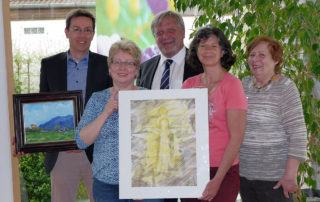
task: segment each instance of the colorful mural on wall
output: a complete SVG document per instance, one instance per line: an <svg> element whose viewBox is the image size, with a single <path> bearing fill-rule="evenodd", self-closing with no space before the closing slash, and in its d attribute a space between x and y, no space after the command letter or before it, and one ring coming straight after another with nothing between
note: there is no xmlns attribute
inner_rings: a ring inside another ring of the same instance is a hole
<svg viewBox="0 0 320 202"><path fill-rule="evenodd" d="M105 55L108 55L109 49L113 43L124 38L132 40L140 47L143 53L142 62L160 53L155 43L155 41L151 31L151 23L154 15L164 10L174 10L174 4L172 0L97 0L96 3L97 33L98 53Z"/></svg>

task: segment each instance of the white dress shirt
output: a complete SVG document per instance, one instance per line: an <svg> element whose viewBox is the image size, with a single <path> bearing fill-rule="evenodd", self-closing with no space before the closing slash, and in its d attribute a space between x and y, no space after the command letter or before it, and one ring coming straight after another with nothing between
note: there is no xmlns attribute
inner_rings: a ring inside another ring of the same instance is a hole
<svg viewBox="0 0 320 202"><path fill-rule="evenodd" d="M160 85L163 72L165 68L165 63L167 59L171 59L174 61L173 62L170 66L169 88L170 89L179 89L182 87L184 70L185 63L186 49L184 46L174 57L170 58L168 58L161 54L161 57L156 71L154 76L152 85L152 89L160 89Z"/></svg>

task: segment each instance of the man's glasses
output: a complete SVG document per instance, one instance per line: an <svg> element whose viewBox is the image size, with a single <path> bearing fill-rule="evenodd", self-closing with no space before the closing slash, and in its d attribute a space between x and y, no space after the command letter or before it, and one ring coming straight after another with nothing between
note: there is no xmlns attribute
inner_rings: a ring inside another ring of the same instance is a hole
<svg viewBox="0 0 320 202"><path fill-rule="evenodd" d="M91 28L87 28L89 27L82 29L79 27L71 27L70 29L73 33L78 34L80 34L82 32L87 35L89 35L93 33L93 29Z"/></svg>

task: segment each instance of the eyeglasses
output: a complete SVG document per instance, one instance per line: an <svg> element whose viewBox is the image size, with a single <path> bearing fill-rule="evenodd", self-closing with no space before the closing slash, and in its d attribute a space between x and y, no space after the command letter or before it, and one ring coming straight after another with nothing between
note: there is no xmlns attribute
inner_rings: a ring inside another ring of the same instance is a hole
<svg viewBox="0 0 320 202"><path fill-rule="evenodd" d="M135 62L125 61L121 62L123 61L115 60L116 61L112 60L111 63L112 64L115 66L120 67L118 66L124 65L126 67L135 67L136 65L136 63Z"/></svg>
<svg viewBox="0 0 320 202"><path fill-rule="evenodd" d="M89 35L93 33L93 29L91 28L87 28L89 27L82 29L79 27L72 27L70 28L72 32L76 34L80 34L82 32L87 35Z"/></svg>

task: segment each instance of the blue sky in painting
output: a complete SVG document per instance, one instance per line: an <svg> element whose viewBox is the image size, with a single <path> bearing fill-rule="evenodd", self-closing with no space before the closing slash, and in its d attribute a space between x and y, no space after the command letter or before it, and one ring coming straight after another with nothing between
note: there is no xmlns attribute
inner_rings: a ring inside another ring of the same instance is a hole
<svg viewBox="0 0 320 202"><path fill-rule="evenodd" d="M23 127L30 127L30 124L35 124L39 126L39 125L44 123L57 116L60 116L73 115L73 101L60 101L56 102L52 102L32 103L27 103L23 104L23 111L25 126Z"/></svg>

